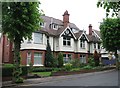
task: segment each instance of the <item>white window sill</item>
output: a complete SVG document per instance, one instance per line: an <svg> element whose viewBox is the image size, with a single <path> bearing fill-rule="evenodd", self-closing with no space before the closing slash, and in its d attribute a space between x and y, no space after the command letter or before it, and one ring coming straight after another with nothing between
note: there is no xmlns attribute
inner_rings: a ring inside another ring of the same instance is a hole
<svg viewBox="0 0 120 88"><path fill-rule="evenodd" d="M41 64L36 64L38 65L32 65L35 66L45 66Z"/></svg>

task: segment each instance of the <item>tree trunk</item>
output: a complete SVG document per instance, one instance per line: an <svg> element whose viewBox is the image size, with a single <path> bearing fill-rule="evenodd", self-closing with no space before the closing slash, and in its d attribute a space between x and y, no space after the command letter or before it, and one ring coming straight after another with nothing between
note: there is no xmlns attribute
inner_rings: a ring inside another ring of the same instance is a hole
<svg viewBox="0 0 120 88"><path fill-rule="evenodd" d="M12 79L13 83L18 83L19 79L20 79L20 75L22 72L20 66L20 47L21 43L20 39L15 39L14 42L14 63L13 76L13 81Z"/></svg>

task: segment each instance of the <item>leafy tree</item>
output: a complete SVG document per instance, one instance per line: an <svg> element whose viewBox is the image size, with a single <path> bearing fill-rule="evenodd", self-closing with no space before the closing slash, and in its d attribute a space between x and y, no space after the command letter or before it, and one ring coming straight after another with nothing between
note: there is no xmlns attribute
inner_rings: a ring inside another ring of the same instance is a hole
<svg viewBox="0 0 120 88"><path fill-rule="evenodd" d="M13 74L14 78L13 76L13 82L17 83L22 82L21 80L20 73L21 75L20 60L20 51L21 43L23 40L24 39L31 39L31 36L33 32L39 29L40 16L41 14L39 10L38 11L39 5L41 3L37 2L2 2L2 33L7 35L7 36L10 40L11 41L14 43L14 68L15 66Z"/></svg>
<svg viewBox="0 0 120 88"><path fill-rule="evenodd" d="M63 54L60 52L58 55L58 67L63 67Z"/></svg>
<svg viewBox="0 0 120 88"><path fill-rule="evenodd" d="M45 67L54 67L55 65L53 56L49 42L47 42L46 52L45 59L44 63Z"/></svg>
<svg viewBox="0 0 120 88"><path fill-rule="evenodd" d="M120 50L120 36L119 38L120 34L120 18L106 18L108 19L104 19L102 23L100 24L100 28L101 36L103 43L103 47L107 49L106 50L115 52L116 59L117 57L117 50Z"/></svg>
<svg viewBox="0 0 120 88"><path fill-rule="evenodd" d="M109 1L111 0L98 0L97 5L97 7L103 7L106 11L106 15L108 16L111 10L112 12L112 16L116 15L117 17L119 15L120 7L120 1L118 0L113 1L115 0L111 1L113 0Z"/></svg>

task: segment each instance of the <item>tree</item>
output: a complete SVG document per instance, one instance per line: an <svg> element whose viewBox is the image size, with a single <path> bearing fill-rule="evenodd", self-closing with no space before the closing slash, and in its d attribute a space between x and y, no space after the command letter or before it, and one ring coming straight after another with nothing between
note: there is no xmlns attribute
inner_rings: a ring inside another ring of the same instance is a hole
<svg viewBox="0 0 120 88"><path fill-rule="evenodd" d="M63 54L60 52L58 55L58 67L63 67Z"/></svg>
<svg viewBox="0 0 120 88"><path fill-rule="evenodd" d="M94 53L93 57L94 57L95 66L99 66L99 55L95 49Z"/></svg>
<svg viewBox="0 0 120 88"><path fill-rule="evenodd" d="M119 38L120 34L120 18L107 18L105 19L104 19L102 23L100 25L101 38L102 38L103 47L107 49L106 50L115 52L116 59L117 57L117 50L120 50L120 36Z"/></svg>
<svg viewBox="0 0 120 88"><path fill-rule="evenodd" d="M55 65L53 56L49 42L47 42L46 52L45 56L45 60L44 63L45 67L54 67Z"/></svg>
<svg viewBox="0 0 120 88"><path fill-rule="evenodd" d="M7 36L10 40L11 41L14 43L14 68L15 66L13 74L14 78L13 76L13 82L18 83L18 82L22 82L20 75L21 74L20 61L20 51L21 43L23 40L24 39L31 39L31 36L34 31L38 30L40 26L39 25L40 19L41 21L40 16L41 14L39 10L38 11L39 5L41 3L37 2L2 2L2 33L7 35Z"/></svg>
<svg viewBox="0 0 120 88"><path fill-rule="evenodd" d="M106 16L108 16L111 10L112 12L112 16L116 15L117 17L119 15L120 7L120 1L119 0L115 0L114 2L114 0L110 2L109 0L99 0L97 3L97 7L103 7L106 11Z"/></svg>

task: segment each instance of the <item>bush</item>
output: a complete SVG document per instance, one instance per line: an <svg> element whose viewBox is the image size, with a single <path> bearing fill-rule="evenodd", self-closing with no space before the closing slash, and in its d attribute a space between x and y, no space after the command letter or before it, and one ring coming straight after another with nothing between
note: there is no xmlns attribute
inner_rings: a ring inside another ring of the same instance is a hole
<svg viewBox="0 0 120 88"><path fill-rule="evenodd" d="M14 66L10 66L6 67L8 66L3 66L2 69L2 77L12 77L13 71ZM24 76L28 74L28 69L27 71L28 67L26 66L21 66L22 70L22 72L21 76Z"/></svg>
<svg viewBox="0 0 120 88"><path fill-rule="evenodd" d="M53 68L44 68L36 67L38 68L33 68L32 72L49 72L53 70Z"/></svg>
<svg viewBox="0 0 120 88"><path fill-rule="evenodd" d="M58 56L58 67L63 67L63 54L60 52Z"/></svg>
<svg viewBox="0 0 120 88"><path fill-rule="evenodd" d="M72 61L71 62L73 68L77 68L81 66L80 60L79 59L75 59Z"/></svg>
<svg viewBox="0 0 120 88"><path fill-rule="evenodd" d="M88 57L88 63L89 65L94 67L95 65L94 58L90 57L89 59Z"/></svg>
<svg viewBox="0 0 120 88"><path fill-rule="evenodd" d="M84 65L83 69L92 69L93 67L89 65L85 66Z"/></svg>
<svg viewBox="0 0 120 88"><path fill-rule="evenodd" d="M65 64L65 69L66 71L70 71L72 68L72 64L68 63Z"/></svg>

